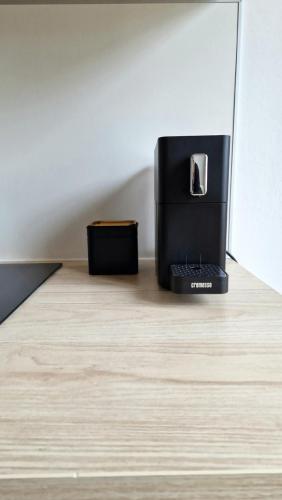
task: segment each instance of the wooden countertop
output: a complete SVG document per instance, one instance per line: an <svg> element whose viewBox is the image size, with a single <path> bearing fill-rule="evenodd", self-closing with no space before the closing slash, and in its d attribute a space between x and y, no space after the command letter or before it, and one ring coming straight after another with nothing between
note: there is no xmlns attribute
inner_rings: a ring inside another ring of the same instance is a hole
<svg viewBox="0 0 282 500"><path fill-rule="evenodd" d="M28 490L30 499L148 499L261 499L267 493L272 500L282 498L282 301L279 295L235 263L229 260L230 292L226 295L180 296L158 289L152 261L142 261L139 276L89 276L85 264L67 264L37 290L0 328L0 351L0 498L22 500Z"/></svg>

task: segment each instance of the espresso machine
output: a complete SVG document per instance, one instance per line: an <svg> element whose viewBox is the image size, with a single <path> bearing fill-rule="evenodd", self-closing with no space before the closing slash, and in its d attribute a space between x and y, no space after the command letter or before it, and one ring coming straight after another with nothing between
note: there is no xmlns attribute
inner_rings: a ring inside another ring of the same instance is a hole
<svg viewBox="0 0 282 500"><path fill-rule="evenodd" d="M188 136L162 137L158 139L155 151L155 198L156 220L156 268L159 285L176 293L203 294L226 293L228 289L228 276L225 270L226 248L227 212L229 158L230 150L230 137L225 135L216 136Z"/></svg>

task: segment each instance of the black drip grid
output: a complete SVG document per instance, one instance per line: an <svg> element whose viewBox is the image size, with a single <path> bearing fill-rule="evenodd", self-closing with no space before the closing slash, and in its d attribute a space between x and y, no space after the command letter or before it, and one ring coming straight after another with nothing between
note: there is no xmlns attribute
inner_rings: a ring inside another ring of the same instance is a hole
<svg viewBox="0 0 282 500"><path fill-rule="evenodd" d="M171 272L174 277L189 278L206 278L223 277L227 276L220 266L212 264L185 264L181 265L177 264L173 264L171 267Z"/></svg>

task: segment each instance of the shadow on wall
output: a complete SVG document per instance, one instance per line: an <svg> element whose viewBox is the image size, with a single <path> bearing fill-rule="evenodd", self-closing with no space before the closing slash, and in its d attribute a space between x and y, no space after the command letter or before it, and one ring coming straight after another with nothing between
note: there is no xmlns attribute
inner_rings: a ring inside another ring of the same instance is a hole
<svg viewBox="0 0 282 500"><path fill-rule="evenodd" d="M102 65L106 72L106 66L111 71L114 64L120 68L120 75L122 76L120 65L124 63L126 68L136 61L136 51L152 50L154 46L166 41L171 36L175 36L175 31L187 26L187 21L199 16L213 7L206 4L187 5L182 3L173 6L168 3L160 6L148 3L147 5L130 4L87 5L71 6L59 5L53 6L47 5L28 8L18 6L16 10L11 6L2 6L1 11L5 15L0 21L2 43L3 59L8 69L12 67L13 75L20 77L21 83L29 83L28 89L32 92L32 85L40 83L44 88L53 87L57 95L58 88L65 93L65 83L61 87L62 79L66 74L71 84L71 73L79 81L83 83L84 67L88 67L91 74L95 74L96 80L98 67ZM10 89L14 89L18 100L18 78L9 79ZM2 86L9 75L4 74L0 83ZM7 46L11 39L14 43L8 48L12 53L7 52ZM102 78L101 84L111 83ZM40 61L33 56L41 56ZM93 18L95 22L95 29L93 29ZM62 46L62 41L69 42ZM29 26L32 21L32 30Z"/></svg>
<svg viewBox="0 0 282 500"><path fill-rule="evenodd" d="M125 183L117 189L112 192L108 197L99 204L95 213L99 219L134 219L138 221L139 225L138 229L139 253L142 257L154 255L154 248L151 248L153 239L154 225L154 219L151 218L154 213L154 190L153 167L148 167L143 169L132 177Z"/></svg>
<svg viewBox="0 0 282 500"><path fill-rule="evenodd" d="M77 242L78 249L83 245L83 256L87 258L87 245L86 226L95 220L108 219L133 219L137 220L139 224L138 231L139 257L151 257L154 253L154 249L151 242L154 241L154 218L151 217L154 212L154 190L153 167L146 167L131 177L123 184L98 200L85 201L83 210L70 213L69 217L64 226L56 228L55 235L51 240L45 241L45 255L49 255L58 257L56 248L66 248L66 253L63 258L73 258L73 241ZM67 254L68 247L71 254ZM76 257L81 257L81 252Z"/></svg>
<svg viewBox="0 0 282 500"><path fill-rule="evenodd" d="M0 27L0 58L4 74L0 81L1 132L0 143L1 164L5 165L0 191L0 202L5 212L3 235L0 245L0 257L4 259L26 260L65 259L86 257L86 225L96 218L135 218L139 223L139 255L150 256L154 254L153 172L151 168L139 168L153 163L153 150L157 136L188 134L198 129L189 106L195 95L201 100L206 88L205 78L191 79L184 60L193 60L197 51L197 62L206 60L206 45L198 35L199 30L211 22L207 12L218 11L212 4L108 5L52 6L48 5L24 7L1 6ZM206 105L206 116L214 115ZM205 75L207 70L203 63L199 65ZM210 61L218 57L212 52Z"/></svg>

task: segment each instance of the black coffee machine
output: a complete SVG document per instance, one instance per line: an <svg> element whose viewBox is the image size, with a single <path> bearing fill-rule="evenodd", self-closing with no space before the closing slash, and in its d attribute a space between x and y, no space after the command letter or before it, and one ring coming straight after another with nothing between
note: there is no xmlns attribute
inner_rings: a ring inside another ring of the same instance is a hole
<svg viewBox="0 0 282 500"><path fill-rule="evenodd" d="M176 137L160 137L155 150L155 191L156 213L156 266L159 285L178 293L200 294L205 293L226 293L228 289L228 276L225 271L226 248L227 209L230 136L180 136Z"/></svg>

